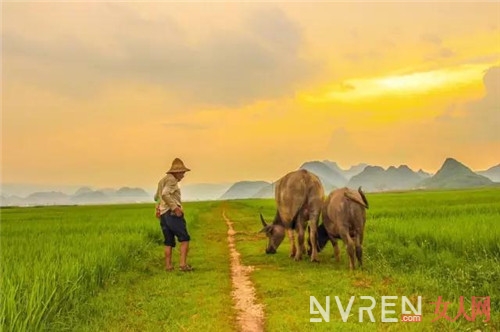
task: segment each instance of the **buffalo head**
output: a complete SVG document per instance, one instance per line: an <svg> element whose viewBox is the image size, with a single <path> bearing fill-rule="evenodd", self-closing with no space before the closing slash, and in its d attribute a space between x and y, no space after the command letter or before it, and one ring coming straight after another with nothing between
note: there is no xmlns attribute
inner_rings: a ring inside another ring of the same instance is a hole
<svg viewBox="0 0 500 332"><path fill-rule="evenodd" d="M261 213L260 215L261 220L263 227L259 233L266 233L266 235L269 239L268 244L265 250L266 254L275 254L278 248L283 240L285 236L285 228L282 224L275 221L273 224L267 224Z"/></svg>
<svg viewBox="0 0 500 332"><path fill-rule="evenodd" d="M321 252L324 248L329 240L329 237L324 225L325 224L320 224L317 229L316 246L316 248L317 252ZM308 239L308 255L311 255L312 249L310 232L310 228L308 227L309 238Z"/></svg>

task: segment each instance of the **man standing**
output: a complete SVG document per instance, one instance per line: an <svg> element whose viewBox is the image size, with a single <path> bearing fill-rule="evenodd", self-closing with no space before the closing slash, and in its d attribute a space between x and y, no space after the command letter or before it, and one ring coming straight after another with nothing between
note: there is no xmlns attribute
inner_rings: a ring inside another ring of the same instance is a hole
<svg viewBox="0 0 500 332"><path fill-rule="evenodd" d="M155 195L155 200L159 202L160 223L164 238L166 271L173 271L172 258L172 249L176 246L175 236L180 243L180 271L193 271L191 266L187 264L187 256L189 249L190 236L188 233L181 203L181 194L178 182L184 178L185 172L190 171L179 158L175 158L170 169L165 176L159 181L157 191Z"/></svg>

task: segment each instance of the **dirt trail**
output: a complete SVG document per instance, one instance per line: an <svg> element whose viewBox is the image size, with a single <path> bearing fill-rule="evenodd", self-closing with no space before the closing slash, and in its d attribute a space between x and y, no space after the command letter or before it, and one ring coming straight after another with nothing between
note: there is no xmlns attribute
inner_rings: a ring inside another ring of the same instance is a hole
<svg viewBox="0 0 500 332"><path fill-rule="evenodd" d="M237 318L242 332L253 332L264 331L264 312L262 304L257 303L255 289L249 278L249 275L254 267L241 265L240 255L236 249L234 236L236 232L233 227L233 223L227 218L225 212L223 212L223 217L228 227L228 239L230 254L231 269L232 289L232 295L237 311Z"/></svg>

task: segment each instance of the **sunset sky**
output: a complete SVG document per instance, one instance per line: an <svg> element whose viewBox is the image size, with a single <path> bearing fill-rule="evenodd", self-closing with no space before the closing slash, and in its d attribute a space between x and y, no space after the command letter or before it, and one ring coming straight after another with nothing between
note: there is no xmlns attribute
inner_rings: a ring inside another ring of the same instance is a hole
<svg viewBox="0 0 500 332"><path fill-rule="evenodd" d="M344 2L290 3L206 2L177 3L157 1L148 3L130 2L2 2L2 183L89 185L97 187L154 186L175 157L180 157L191 170L182 183L211 183L250 180L272 181L310 160L333 160L344 168L363 162L383 166L406 164L413 169L435 172L447 157L453 157L475 170L483 170L500 163L500 2Z"/></svg>

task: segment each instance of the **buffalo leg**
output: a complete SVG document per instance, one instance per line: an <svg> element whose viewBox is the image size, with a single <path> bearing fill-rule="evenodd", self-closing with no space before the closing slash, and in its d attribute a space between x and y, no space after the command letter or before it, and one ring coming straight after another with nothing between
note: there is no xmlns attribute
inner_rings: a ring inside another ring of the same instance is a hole
<svg viewBox="0 0 500 332"><path fill-rule="evenodd" d="M291 229L287 229L287 234L290 241L290 257L294 257L296 254L296 249L295 242L294 231Z"/></svg>
<svg viewBox="0 0 500 332"><path fill-rule="evenodd" d="M341 234L342 239L346 245L347 250L349 257L349 265L351 270L354 270L355 266L355 252L356 248L355 243L351 237L350 236L348 232L344 232L344 234Z"/></svg>
<svg viewBox="0 0 500 332"><path fill-rule="evenodd" d="M356 238L356 254L358 262L360 267L362 266L362 246L361 241L362 241L358 235Z"/></svg>
<svg viewBox="0 0 500 332"><path fill-rule="evenodd" d="M295 261L298 261L302 259L302 253L305 252L305 242L304 244L305 237L305 233L304 226L301 220L300 219L298 223L297 221L298 242L297 251L295 257Z"/></svg>
<svg viewBox="0 0 500 332"><path fill-rule="evenodd" d="M317 225L319 217L319 213L315 213L317 214L311 214L310 219L308 222L310 229L310 240L313 245L312 244L311 257L311 261L313 262L317 262L319 261L317 255L318 255L317 250L317 234L318 230L317 229Z"/></svg>
<svg viewBox="0 0 500 332"><path fill-rule="evenodd" d="M340 262L340 253L339 246L337 241L338 240L331 236L329 236L329 238L331 242L333 247L335 260L338 262Z"/></svg>

